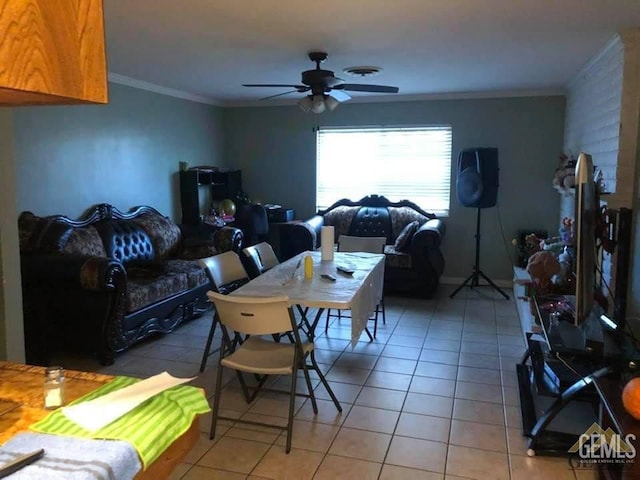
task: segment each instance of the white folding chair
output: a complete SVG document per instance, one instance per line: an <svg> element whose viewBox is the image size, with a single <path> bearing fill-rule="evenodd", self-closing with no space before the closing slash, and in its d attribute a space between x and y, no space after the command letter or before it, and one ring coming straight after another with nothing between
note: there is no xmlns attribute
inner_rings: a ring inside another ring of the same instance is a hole
<svg viewBox="0 0 640 480"><path fill-rule="evenodd" d="M295 396L302 396L311 399L313 411L317 414L317 405L308 369L315 370L338 410L342 411L340 404L323 375L315 360L313 343L302 343L293 313L285 296L268 297L227 296L208 291L207 296L215 304L223 334L212 411L210 438L214 439L217 420L222 419L237 422L283 429L287 431L286 453L290 453L292 433ZM230 368L238 372L243 390L254 389L253 393L247 398L250 403L260 391L272 391L289 394L289 409L287 426L283 426L220 416L219 411L223 372L223 367ZM291 375L291 386L289 391L275 390L264 387L267 375ZM265 335L280 335L286 332L291 332L294 339L294 343L281 343L258 337ZM297 370L302 368L309 394L296 393ZM260 381L256 387L249 387L242 379L243 372L262 376ZM234 342L232 335L238 334L248 335L242 343ZM311 359L311 365L307 365L307 358Z"/></svg>
<svg viewBox="0 0 640 480"><path fill-rule="evenodd" d="M207 271L214 290L221 294L227 294L231 292L249 281L249 277L238 255L234 251L229 251L217 255L200 259L198 261ZM216 351L210 351L217 323L215 310L200 366L200 372L204 371L208 357Z"/></svg>
<svg viewBox="0 0 640 480"><path fill-rule="evenodd" d="M355 252L378 253L384 253L384 248L386 244L386 237L360 237L356 236L340 235L338 241L338 252ZM378 316L381 311L383 324L386 324L386 314L383 295L378 305L376 305L374 320L374 330L373 337L376 338L377 330ZM330 317L335 317L339 319L346 317L339 309L336 314L331 313L331 309L327 309L325 329L326 334L328 330L329 322ZM367 329L370 339L371 337Z"/></svg>
<svg viewBox="0 0 640 480"><path fill-rule="evenodd" d="M266 242L261 242L261 243L245 248L242 251L250 263L252 272L254 278L272 268L280 263L273 250L270 244Z"/></svg>

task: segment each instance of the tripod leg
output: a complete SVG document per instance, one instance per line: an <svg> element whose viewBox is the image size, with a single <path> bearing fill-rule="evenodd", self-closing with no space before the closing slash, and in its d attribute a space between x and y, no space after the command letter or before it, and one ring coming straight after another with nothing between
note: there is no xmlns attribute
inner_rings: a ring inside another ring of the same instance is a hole
<svg viewBox="0 0 640 480"><path fill-rule="evenodd" d="M454 298L455 295L464 287L477 276L475 271L454 291L451 295L450 293L450 298Z"/></svg>
<svg viewBox="0 0 640 480"><path fill-rule="evenodd" d="M481 271L478 271L478 274L483 278L496 290L507 300L509 300L509 296L499 287L488 277Z"/></svg>

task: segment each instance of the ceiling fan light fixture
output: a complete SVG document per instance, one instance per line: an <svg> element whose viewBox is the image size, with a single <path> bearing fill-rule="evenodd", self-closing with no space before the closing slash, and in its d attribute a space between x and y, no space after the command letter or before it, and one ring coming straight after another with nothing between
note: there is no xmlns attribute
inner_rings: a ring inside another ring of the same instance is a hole
<svg viewBox="0 0 640 480"><path fill-rule="evenodd" d="M304 112L308 112L312 110L313 104L312 97L311 95L307 95L298 101L299 106Z"/></svg>
<svg viewBox="0 0 640 480"><path fill-rule="evenodd" d="M338 100L331 96L325 95L325 104L327 108L331 111L333 111L340 103Z"/></svg>
<svg viewBox="0 0 640 480"><path fill-rule="evenodd" d="M311 111L314 113L321 113L325 111L326 107L325 100L323 95L313 95L312 100L312 106Z"/></svg>

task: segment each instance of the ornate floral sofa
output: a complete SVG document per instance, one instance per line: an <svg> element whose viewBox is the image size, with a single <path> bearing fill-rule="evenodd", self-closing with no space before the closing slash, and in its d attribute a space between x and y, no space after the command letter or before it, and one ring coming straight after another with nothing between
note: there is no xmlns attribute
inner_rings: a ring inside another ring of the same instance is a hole
<svg viewBox="0 0 640 480"><path fill-rule="evenodd" d="M382 196L370 195L356 201L342 199L305 222L291 222L281 225L280 236L281 253L284 260L304 251L319 248L320 230L323 225L333 225L335 229L335 242L340 235L369 236L382 236L387 237L385 271L385 291L411 294L422 297L430 297L438 286L440 277L444 269L444 260L439 246L445 234L445 223L434 215L424 211L415 204L407 200L394 203Z"/></svg>
<svg viewBox="0 0 640 480"><path fill-rule="evenodd" d="M103 365L113 364L115 354L156 332L169 333L181 323L201 314L207 307L206 291L211 287L206 272L195 259L230 250L239 251L243 232L234 228L191 229L186 233L171 220L149 206L139 206L124 214L108 203L91 207L80 220L72 220L62 215L39 217L30 212L23 212L19 217L19 224L27 362L45 365L51 352L58 349L80 349L96 354Z"/></svg>

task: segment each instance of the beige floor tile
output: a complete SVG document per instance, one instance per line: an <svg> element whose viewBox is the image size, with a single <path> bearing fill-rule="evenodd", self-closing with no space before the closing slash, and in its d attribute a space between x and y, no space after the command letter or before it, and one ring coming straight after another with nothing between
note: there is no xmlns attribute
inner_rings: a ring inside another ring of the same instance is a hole
<svg viewBox="0 0 640 480"><path fill-rule="evenodd" d="M220 425L217 430L215 439L210 441L208 432L201 432L197 442L187 454L183 460L183 462L190 464L195 464L211 447L228 431L229 427Z"/></svg>
<svg viewBox="0 0 640 480"><path fill-rule="evenodd" d="M482 383L496 385L501 385L501 380L500 371L491 369L478 368L461 366L458 369L458 373L457 380L478 383Z"/></svg>
<svg viewBox="0 0 640 480"><path fill-rule="evenodd" d="M489 402L502 404L502 390L500 386L476 383L468 382L462 382L458 381L456 385L455 397L463 399Z"/></svg>
<svg viewBox="0 0 640 480"><path fill-rule="evenodd" d="M408 347L421 348L423 344L423 337L417 336L411 336L398 334L394 333L394 334L390 336L387 345L403 346Z"/></svg>
<svg viewBox="0 0 640 480"><path fill-rule="evenodd" d="M458 369L457 365L451 365L440 363L419 361L415 370L415 375L444 379L455 380L458 373Z"/></svg>
<svg viewBox="0 0 640 480"><path fill-rule="evenodd" d="M332 365L335 361L341 354L341 352L332 350L327 350L315 348L314 353L315 358L318 363Z"/></svg>
<svg viewBox="0 0 640 480"><path fill-rule="evenodd" d="M520 407L520 396L518 387L503 386L504 405Z"/></svg>
<svg viewBox="0 0 640 480"><path fill-rule="evenodd" d="M575 476L567 458L537 457L516 456L511 456L511 480L546 480L550 479L557 480L574 480Z"/></svg>
<svg viewBox="0 0 640 480"><path fill-rule="evenodd" d="M325 376L326 380L330 382L338 382L357 385L364 385L371 371L367 369L363 369L359 368L338 366L334 365Z"/></svg>
<svg viewBox="0 0 640 480"><path fill-rule="evenodd" d="M403 374L384 372L374 370L369 377L365 385L365 386L383 388L398 390L407 391L411 382L412 376Z"/></svg>
<svg viewBox="0 0 640 480"><path fill-rule="evenodd" d="M209 468L196 465L192 467L182 479L183 480L244 480L247 476L243 473L239 473Z"/></svg>
<svg viewBox="0 0 640 480"><path fill-rule="evenodd" d="M353 403L362 389L361 385L355 385L337 382L328 382L331 389L336 397L340 402ZM332 400L324 385L319 385L314 391L317 399Z"/></svg>
<svg viewBox="0 0 640 480"><path fill-rule="evenodd" d="M385 464L382 469L379 480L443 480L443 475L439 473L431 472L392 465Z"/></svg>
<svg viewBox="0 0 640 480"><path fill-rule="evenodd" d="M475 342L486 343L494 345L497 345L497 335L494 333L463 332L462 337L462 341L471 341Z"/></svg>
<svg viewBox="0 0 640 480"><path fill-rule="evenodd" d="M414 376L410 386L409 391L413 393L419 393L444 396L453 397L456 385L456 381L443 379L427 377Z"/></svg>
<svg viewBox="0 0 640 480"><path fill-rule="evenodd" d="M506 453L507 449L506 435L504 426L484 424L480 423L456 420L452 420L451 425L451 433L449 443L453 445L463 446Z"/></svg>
<svg viewBox="0 0 640 480"><path fill-rule="evenodd" d="M248 474L254 468L269 449L271 445L264 443L228 437L223 437L199 460L198 465L201 466Z"/></svg>
<svg viewBox="0 0 640 480"><path fill-rule="evenodd" d="M356 400L356 405L399 411L401 410L406 396L406 392L397 390L393 390L364 386Z"/></svg>
<svg viewBox="0 0 640 480"><path fill-rule="evenodd" d="M472 448L450 445L447 456L446 467L447 474L477 480L510 480L508 458L506 453L491 452L486 450L481 450Z"/></svg>
<svg viewBox="0 0 640 480"><path fill-rule="evenodd" d="M498 349L497 345L490 344L465 340L463 339L461 346L461 352L465 353L469 353L489 355L498 356Z"/></svg>
<svg viewBox="0 0 640 480"><path fill-rule="evenodd" d="M423 348L421 352L419 359L420 361L425 362L439 363L444 364L456 366L458 365L459 357L459 353L454 351L432 350L427 348Z"/></svg>
<svg viewBox="0 0 640 480"><path fill-rule="evenodd" d="M450 397L446 397L437 395L430 395L414 393L409 392L405 401L403 412L413 413L447 418L451 418L454 399Z"/></svg>
<svg viewBox="0 0 640 480"><path fill-rule="evenodd" d="M400 359L417 360L421 352L421 348L417 347L408 347L392 345L387 345L382 352L381 356L388 357L398 358Z"/></svg>
<svg viewBox="0 0 640 480"><path fill-rule="evenodd" d="M313 480L333 480L341 478L359 480L377 480L382 464L333 455L327 455L320 465Z"/></svg>
<svg viewBox="0 0 640 480"><path fill-rule="evenodd" d="M461 352L459 359L459 365L462 366L477 368L484 368L498 370L500 369L499 357L491 355L485 355L473 353Z"/></svg>
<svg viewBox="0 0 640 480"><path fill-rule="evenodd" d="M449 435L451 419L446 418L408 413L403 412L400 417L394 434L409 437L430 440L447 443Z"/></svg>
<svg viewBox="0 0 640 480"><path fill-rule="evenodd" d="M343 427L338 434L333 443L329 451L330 454L354 458L381 463L384 458L391 439L391 435L381 433L352 429Z"/></svg>
<svg viewBox="0 0 640 480"><path fill-rule="evenodd" d="M519 334L517 335L506 335L498 334L498 342L499 346L510 345L521 346L525 346L523 336Z"/></svg>
<svg viewBox="0 0 640 480"><path fill-rule="evenodd" d="M238 423L233 427L228 430L225 434L226 437L229 437L249 440L272 444L277 439L280 434L280 429L271 429L257 430L256 426Z"/></svg>
<svg viewBox="0 0 640 480"><path fill-rule="evenodd" d="M318 466L321 462L324 454L307 450L303 450L292 448L289 454L286 454L284 447L275 444L260 461L251 474L277 480L303 480L312 479Z"/></svg>
<svg viewBox="0 0 640 480"><path fill-rule="evenodd" d="M273 393L267 393L259 396L251 405L247 412L249 413L256 414L276 416L287 418L289 414L289 395L280 395ZM294 414L295 414L306 400L302 397L296 397L295 401Z"/></svg>
<svg viewBox="0 0 640 480"><path fill-rule="evenodd" d="M347 352L343 352L340 356L335 362L335 364L344 367L349 367L354 368L365 369L369 370L373 368L376 363L378 359L378 355L370 355Z"/></svg>
<svg viewBox="0 0 640 480"><path fill-rule="evenodd" d="M292 439L292 448L309 450L323 453L327 452L333 440L339 431L339 427L335 426L309 422L304 421L294 420ZM282 432L274 443L284 447L286 444L286 432Z"/></svg>
<svg viewBox="0 0 640 480"><path fill-rule="evenodd" d="M385 463L386 464L401 466L440 473L444 473L447 454L447 444L428 440L424 440L405 437L394 435Z"/></svg>
<svg viewBox="0 0 640 480"><path fill-rule="evenodd" d="M394 430L399 416L399 411L387 410L362 406L356 404L352 408L347 418L344 423L345 427L391 434Z"/></svg>
<svg viewBox="0 0 640 480"><path fill-rule="evenodd" d="M511 456L516 455L527 456L527 452L529 440L528 437L522 436L522 429L510 428L506 428L507 437L508 451Z"/></svg>
<svg viewBox="0 0 640 480"><path fill-rule="evenodd" d="M311 422L315 422L332 425L341 425L348 414L352 404L344 402L339 402L342 408L342 412L338 411L333 401L320 399L317 398L316 401L318 409L318 413L316 415L313 411L312 405L310 399L306 400L302 407L299 409L294 418L297 420L303 420Z"/></svg>
<svg viewBox="0 0 640 480"><path fill-rule="evenodd" d="M427 333L428 328L426 327L407 326L403 325L398 325L395 329L393 333L395 334L409 336L414 336L424 338Z"/></svg>
<svg viewBox="0 0 640 480"><path fill-rule="evenodd" d="M187 472L191 469L193 465L186 463L182 463L178 464L174 470L171 473L168 478L168 480L178 480L182 479Z"/></svg>
<svg viewBox="0 0 640 480"><path fill-rule="evenodd" d="M409 374L409 375L413 374L416 366L417 362L416 360L411 360L388 357L379 357L378 361L375 366L374 370L394 373Z"/></svg>
<svg viewBox="0 0 640 480"><path fill-rule="evenodd" d="M504 417L504 408L501 404L461 399L454 399L453 418L457 420L471 421L502 426L505 422Z"/></svg>
<svg viewBox="0 0 640 480"><path fill-rule="evenodd" d="M430 339L437 340L435 339L442 340L447 340L456 341L459 345L462 335L462 333L458 331L444 330L434 330L427 333L426 341Z"/></svg>
<svg viewBox="0 0 640 480"><path fill-rule="evenodd" d="M506 405L504 408L505 412L506 426L513 428L520 429L522 428L522 413L520 408L515 406Z"/></svg>
<svg viewBox="0 0 640 480"><path fill-rule="evenodd" d="M425 340L423 348L433 350L440 350L458 352L460 351L460 340L448 340L444 339L434 338L428 336Z"/></svg>

